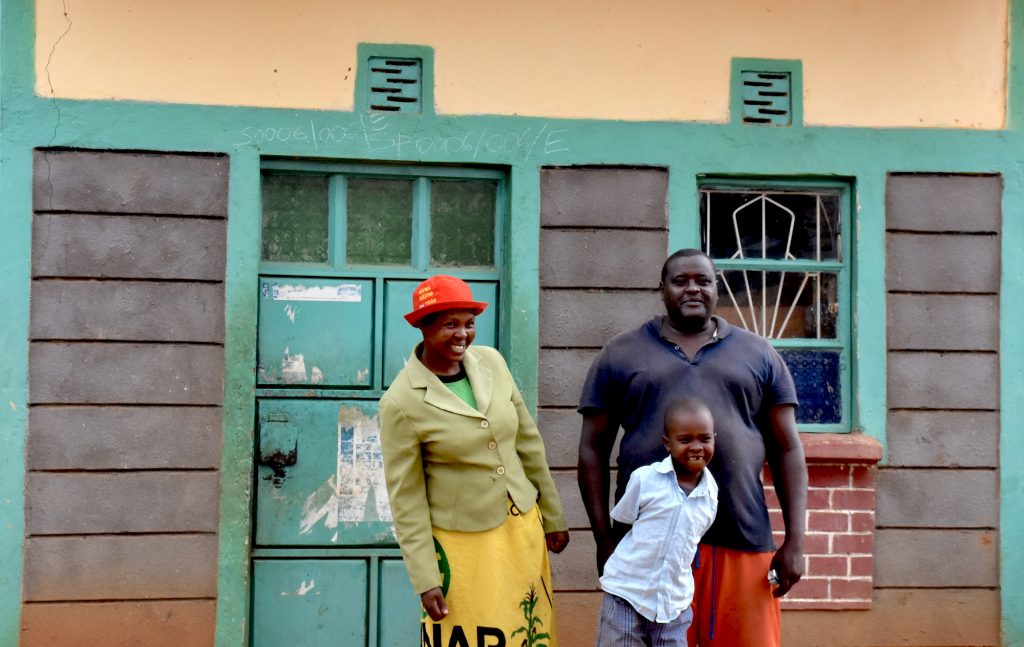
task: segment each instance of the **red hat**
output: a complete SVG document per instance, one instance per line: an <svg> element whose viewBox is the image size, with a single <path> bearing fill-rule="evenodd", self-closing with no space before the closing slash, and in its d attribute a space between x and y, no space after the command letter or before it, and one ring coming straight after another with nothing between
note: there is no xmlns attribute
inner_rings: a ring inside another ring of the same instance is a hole
<svg viewBox="0 0 1024 647"><path fill-rule="evenodd" d="M433 313L448 310L469 310L475 315L482 313L488 304L484 302L474 301L470 286L461 279L448 275L441 274L430 277L421 283L414 291L412 297L412 311L405 315L405 319L413 326L417 326L423 317Z"/></svg>

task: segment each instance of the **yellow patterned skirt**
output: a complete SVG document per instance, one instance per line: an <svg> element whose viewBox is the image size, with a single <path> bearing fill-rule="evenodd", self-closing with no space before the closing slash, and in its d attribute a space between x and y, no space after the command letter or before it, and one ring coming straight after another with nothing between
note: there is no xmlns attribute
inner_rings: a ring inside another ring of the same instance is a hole
<svg viewBox="0 0 1024 647"><path fill-rule="evenodd" d="M449 613L441 622L434 622L423 612L421 631L421 647L446 647L453 645L472 647L557 647L549 560L538 505L523 513L509 500L509 515L500 527L482 532L460 532L434 528L433 532L439 563L444 580L443 590Z"/></svg>

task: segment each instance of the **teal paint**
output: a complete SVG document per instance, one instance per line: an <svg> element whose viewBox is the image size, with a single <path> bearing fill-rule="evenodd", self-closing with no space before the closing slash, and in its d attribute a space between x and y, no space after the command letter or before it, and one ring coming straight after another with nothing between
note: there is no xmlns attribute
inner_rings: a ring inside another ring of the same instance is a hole
<svg viewBox="0 0 1024 647"><path fill-rule="evenodd" d="M1024 304L1019 297L1024 293L1024 221L1016 216L1024 203L1024 171L1018 163L1004 175L1004 194L1002 228L1002 257L1000 331L1000 520L999 525L1001 608L1003 644L1009 647L1024 647L1024 581L1021 577L1024 569L1024 443L1021 434L1021 422L1024 418L1024 341L1018 331L1024 314Z"/></svg>
<svg viewBox="0 0 1024 647"><path fill-rule="evenodd" d="M0 363L0 443L4 448L0 463L0 566L0 643L14 645L19 644L22 590L22 563L25 529L25 444L28 416L28 358L31 239L32 171L31 149L13 144L9 124L17 122L10 100L23 80L34 45L33 13L30 9L0 2L0 148L0 218L6 234L0 238L0 268L5 280L0 283L0 298L5 304L5 325L0 328L0 341L6 359Z"/></svg>
<svg viewBox="0 0 1024 647"><path fill-rule="evenodd" d="M249 644L251 502L253 469L255 404L254 400L258 293L255 287L259 264L260 195L258 189L260 178L260 159L252 151L232 154L230 161L229 212L227 224L227 258L225 278L225 385L223 413L218 571L218 597L216 611L216 645L239 647Z"/></svg>
<svg viewBox="0 0 1024 647"><path fill-rule="evenodd" d="M0 239L0 271L5 279L0 284L0 299L5 305L4 324L0 329L0 347L4 348L4 361L0 362L0 444L4 449L0 457L0 555L0 644L18 645L22 591L22 560L25 530L24 486L25 478L25 440L27 431L29 308L31 254L31 214L32 160L31 151L0 139L0 211L5 233Z"/></svg>
<svg viewBox="0 0 1024 647"><path fill-rule="evenodd" d="M753 72L780 73L788 76L788 83L779 83L771 90L779 90L788 85L789 92L788 97L776 97L778 105L771 106L788 110L788 120L780 119L764 125L771 126L799 127L803 125L803 86L802 61L798 60L764 59L758 58L733 58L731 63L730 92L730 118L732 123L756 128L759 124L743 124L743 118L749 111L745 110L744 101L745 96L750 98L750 89L744 87L744 77Z"/></svg>
<svg viewBox="0 0 1024 647"><path fill-rule="evenodd" d="M357 47L357 61L354 112L369 115L372 97L371 82L376 76L371 70L370 59L391 58L409 60L417 60L421 62L419 78L421 91L420 100L420 109L415 112L405 113L373 113L377 116L383 114L395 115L402 114L417 116L421 114L432 115L435 111L434 87L435 83L434 68L434 51L432 47L416 45L397 44L360 43Z"/></svg>
<svg viewBox="0 0 1024 647"><path fill-rule="evenodd" d="M852 383L856 386L850 396L857 414L852 431L863 433L879 440L883 451L882 464L886 461L887 446L885 441L884 426L887 417L886 368L887 347L885 329L887 318L885 282L886 245L885 234L885 169L878 169L858 175L853 184L854 199L851 205L852 221L846 233L853 241L854 254L852 260L850 287L853 319L852 323L853 335L851 342Z"/></svg>
<svg viewBox="0 0 1024 647"><path fill-rule="evenodd" d="M538 316L539 292L540 196L540 179L539 168L513 168L509 184L509 213L516 216L508 218L503 288L505 292L502 334L506 359L527 406L536 418L539 337Z"/></svg>

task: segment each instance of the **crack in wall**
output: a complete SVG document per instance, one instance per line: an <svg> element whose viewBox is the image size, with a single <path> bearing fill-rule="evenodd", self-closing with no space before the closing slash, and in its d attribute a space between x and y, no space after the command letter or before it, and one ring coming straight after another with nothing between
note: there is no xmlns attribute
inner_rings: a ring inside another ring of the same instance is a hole
<svg viewBox="0 0 1024 647"><path fill-rule="evenodd" d="M53 130L48 146L52 146L56 139L61 120L61 113L59 104L55 96L50 67L57 48L61 42L70 32L73 26L69 13L69 5L68 0L62 0L62 12L67 25L65 29L53 44L47 58L45 71L50 93L50 97L56 113L56 118ZM52 207L53 187L51 177L51 167L48 155L43 154L47 168L48 202L48 206Z"/></svg>

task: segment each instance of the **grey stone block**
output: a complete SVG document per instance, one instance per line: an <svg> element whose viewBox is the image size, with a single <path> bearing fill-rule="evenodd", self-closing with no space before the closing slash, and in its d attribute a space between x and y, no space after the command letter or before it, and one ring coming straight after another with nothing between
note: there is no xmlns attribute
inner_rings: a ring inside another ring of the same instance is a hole
<svg viewBox="0 0 1024 647"><path fill-rule="evenodd" d="M990 530L882 529L877 531L875 542L875 585L881 587L909 587L954 588L966 587L995 588L999 586L998 550L997 531Z"/></svg>
<svg viewBox="0 0 1024 647"><path fill-rule="evenodd" d="M541 170L541 226L667 228L667 203L668 173L666 169L646 168L550 168Z"/></svg>
<svg viewBox="0 0 1024 647"><path fill-rule="evenodd" d="M891 411L888 415L886 432L888 464L894 467L982 467L997 468L999 464L998 451L1000 436L999 414L994 412L922 411Z"/></svg>
<svg viewBox="0 0 1024 647"><path fill-rule="evenodd" d="M225 217L227 213L229 157L223 155L209 156L129 152L83 151L36 151L34 155L33 182L33 208L37 211L79 211L99 213L135 213Z"/></svg>
<svg viewBox="0 0 1024 647"><path fill-rule="evenodd" d="M30 346L30 401L34 404L56 403L77 404L195 404L220 405L223 399L223 382L224 352L221 346L197 346L168 344L90 343L33 342Z"/></svg>
<svg viewBox="0 0 1024 647"><path fill-rule="evenodd" d="M554 471L553 475L569 528L574 529L589 529L590 525L578 485L576 469L565 471Z"/></svg>
<svg viewBox="0 0 1024 647"><path fill-rule="evenodd" d="M31 303L31 335L33 339L160 341L182 341L224 343L224 292L222 284L173 283L129 281L84 281L38 280L33 283Z"/></svg>
<svg viewBox="0 0 1024 647"><path fill-rule="evenodd" d="M30 537L25 543L24 580L24 600L32 601L181 599L185 598L215 598L217 594L217 535L156 535L53 537Z"/></svg>
<svg viewBox="0 0 1024 647"><path fill-rule="evenodd" d="M33 277L64 277L150 279L223 280L226 254L224 221L165 217L158 218L123 216L40 214L33 219Z"/></svg>
<svg viewBox="0 0 1024 647"><path fill-rule="evenodd" d="M570 532L570 542L562 553L550 555L553 580L558 591L595 591L600 589L595 557L596 549L592 534L588 529Z"/></svg>
<svg viewBox="0 0 1024 647"><path fill-rule="evenodd" d="M539 327L540 343L542 347L587 347L600 348L615 335L637 327L654 316L664 314L664 308L658 291L595 291L573 290L541 290Z"/></svg>
<svg viewBox="0 0 1024 647"><path fill-rule="evenodd" d="M961 588L943 589L885 589L875 588L871 611L799 610L784 613L782 644L788 647L847 647L911 645L937 647L997 647L1005 644L1000 638L1000 591Z"/></svg>
<svg viewBox="0 0 1024 647"><path fill-rule="evenodd" d="M667 232L650 230L543 230L540 239L540 287L597 288L607 289L628 288L656 289L659 283L661 267L665 260L668 241Z"/></svg>
<svg viewBox="0 0 1024 647"><path fill-rule="evenodd" d="M574 407L578 406L582 387L588 370L597 354L597 350L579 350L543 349L539 354L538 379L538 406L547 406Z"/></svg>
<svg viewBox="0 0 1024 647"><path fill-rule="evenodd" d="M27 466L29 470L110 469L153 469L170 468L215 469L219 467L222 429L222 410L218 407L198 407L36 406L29 409L29 430L27 442Z"/></svg>
<svg viewBox="0 0 1024 647"><path fill-rule="evenodd" d="M991 295L890 294L887 303L888 320L887 329L887 341L889 349L904 350L929 350L996 351L999 345L999 297Z"/></svg>
<svg viewBox="0 0 1024 647"><path fill-rule="evenodd" d="M105 647L195 647L214 644L216 624L216 600L155 600L151 601L43 603L28 603L22 608L21 647L90 647L101 644Z"/></svg>
<svg viewBox="0 0 1024 647"><path fill-rule="evenodd" d="M1000 281L1000 249L999 238L995 236L955 235L932 235L905 233L889 233L886 237L887 242L886 263L886 286L889 291L934 292L998 293Z"/></svg>
<svg viewBox="0 0 1024 647"><path fill-rule="evenodd" d="M216 472L147 472L121 473L30 473L27 478L26 523L28 535L67 534L173 532L216 532L218 525L219 478Z"/></svg>
<svg viewBox="0 0 1024 647"><path fill-rule="evenodd" d="M973 353L889 352L888 357L887 387L889 408L956 409L995 409L999 407L999 369L998 356L991 353Z"/></svg>
<svg viewBox="0 0 1024 647"><path fill-rule="evenodd" d="M993 528L998 526L998 472L990 470L923 469L882 468L878 474L876 500L877 504L876 526L880 528L892 527L907 528Z"/></svg>
<svg viewBox="0 0 1024 647"><path fill-rule="evenodd" d="M578 447L582 417L573 409L560 409L540 408L537 413L537 422L543 436L549 465L553 467L575 468L578 461Z"/></svg>
<svg viewBox="0 0 1024 647"><path fill-rule="evenodd" d="M894 174L888 176L886 191L886 226L891 229L926 231L997 232L1001 231L1001 215L1003 184L1001 176L954 175L906 175Z"/></svg>

